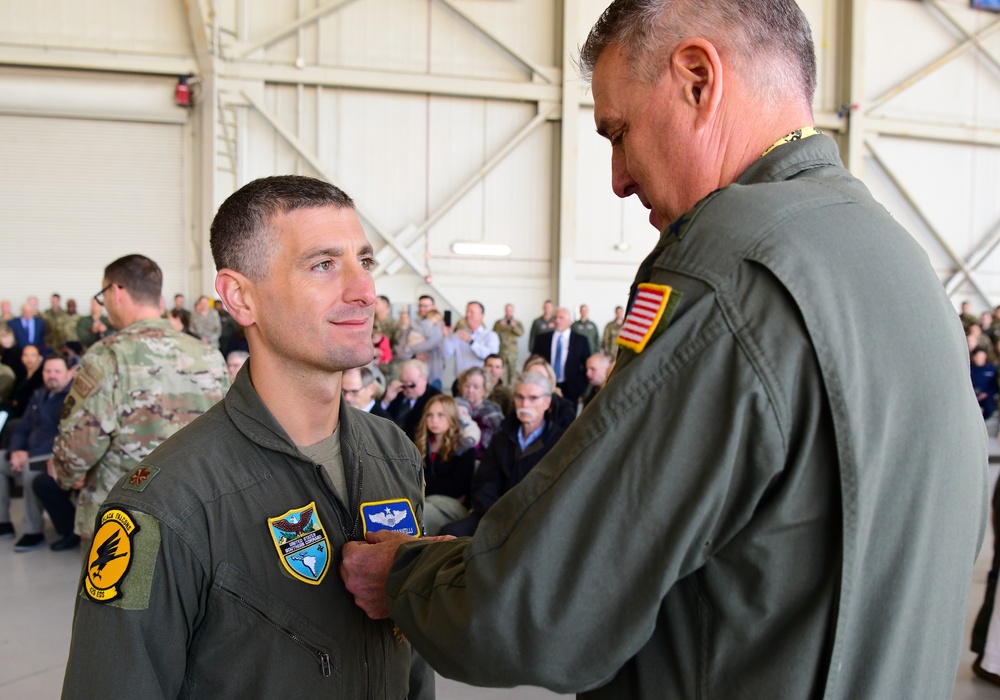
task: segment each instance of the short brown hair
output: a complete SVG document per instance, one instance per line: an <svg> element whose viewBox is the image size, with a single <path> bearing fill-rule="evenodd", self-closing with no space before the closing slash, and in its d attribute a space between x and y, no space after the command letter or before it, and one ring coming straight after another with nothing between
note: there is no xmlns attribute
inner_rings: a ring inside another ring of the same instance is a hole
<svg viewBox="0 0 1000 700"><path fill-rule="evenodd" d="M291 175L260 178L247 184L228 197L218 210L210 228L210 245L216 269L230 268L257 282L266 276L275 250L275 241L269 224L275 215L300 209L327 206L354 209L354 202L347 194L332 184L310 177Z"/></svg>
<svg viewBox="0 0 1000 700"><path fill-rule="evenodd" d="M133 254L125 256L114 261L105 268L104 277L107 282L115 284L127 290L132 300L140 304L158 306L161 296L163 275L159 266L152 260L142 255Z"/></svg>

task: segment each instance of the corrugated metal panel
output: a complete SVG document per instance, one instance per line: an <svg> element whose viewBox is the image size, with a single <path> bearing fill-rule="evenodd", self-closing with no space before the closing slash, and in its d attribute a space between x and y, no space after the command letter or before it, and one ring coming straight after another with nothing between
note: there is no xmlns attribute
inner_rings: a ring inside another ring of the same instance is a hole
<svg viewBox="0 0 1000 700"><path fill-rule="evenodd" d="M93 49L103 51L131 51L150 54L187 55L192 51L182 3L159 0L130 0L123 2L104 0L47 0L43 2L0 2L0 43L40 45L55 48Z"/></svg>
<svg viewBox="0 0 1000 700"><path fill-rule="evenodd" d="M81 313L89 310L89 297L98 291L105 265L124 254L141 253L155 260L164 271L166 293L186 289L185 260L185 204L183 194L183 127L175 125L13 116L0 116L0 150L4 155L4 167L0 169L0 298L10 298L17 306L27 294L45 298L55 291L77 299Z"/></svg>

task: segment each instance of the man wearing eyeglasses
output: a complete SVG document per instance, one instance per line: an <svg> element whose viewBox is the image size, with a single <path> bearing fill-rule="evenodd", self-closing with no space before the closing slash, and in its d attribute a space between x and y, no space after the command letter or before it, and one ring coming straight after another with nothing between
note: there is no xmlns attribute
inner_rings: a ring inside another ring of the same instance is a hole
<svg viewBox="0 0 1000 700"><path fill-rule="evenodd" d="M375 398L378 385L371 370L367 366L344 371L342 382L342 392L345 401L348 405L376 416L392 420L379 401Z"/></svg>
<svg viewBox="0 0 1000 700"><path fill-rule="evenodd" d="M429 373L427 365L420 360L413 359L405 362L400 369L400 378L391 382L388 386L382 402L390 418L413 440L425 406L429 399L441 392L429 383Z"/></svg>
<svg viewBox="0 0 1000 700"><path fill-rule="evenodd" d="M523 480L530 470L537 465L563 435L564 429L555 423L548 414L553 389L547 377L527 372L517 379L514 389L515 413L506 417L493 438L474 477L472 487L472 507L468 516L445 526L440 531L441 535L470 536L474 534L482 517L503 495Z"/></svg>
<svg viewBox="0 0 1000 700"><path fill-rule="evenodd" d="M142 255L129 255L112 262L105 270L101 291L95 297L119 332L95 343L86 353L64 406L58 435L53 448L54 477L66 491L83 482L76 517L76 531L86 541L94 534L97 511L114 484L143 460L153 449L221 399L229 385L225 361L217 349L206 347L190 336L175 332L160 316L162 273L156 262Z"/></svg>

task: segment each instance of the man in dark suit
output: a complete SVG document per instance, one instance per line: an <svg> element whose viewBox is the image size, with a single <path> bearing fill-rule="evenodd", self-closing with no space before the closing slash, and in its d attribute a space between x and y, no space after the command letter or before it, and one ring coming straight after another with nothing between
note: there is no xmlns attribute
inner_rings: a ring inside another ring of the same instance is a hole
<svg viewBox="0 0 1000 700"><path fill-rule="evenodd" d="M404 363L400 370L400 379L390 382L382 402L392 420L413 440L427 401L433 396L442 393L428 384L428 369L426 364L419 360L413 359Z"/></svg>
<svg viewBox="0 0 1000 700"><path fill-rule="evenodd" d="M558 308L555 314L555 329L551 332L538 334L531 353L539 355L549 361L555 371L558 387L566 398L573 402L577 401L588 385L585 362L592 352L587 339L583 335L570 331L572 320L567 308Z"/></svg>
<svg viewBox="0 0 1000 700"><path fill-rule="evenodd" d="M45 321L37 316L37 301L33 304L30 298L22 307L21 317L9 320L8 324L15 337L15 344L22 348L28 345L37 345L40 349L43 345L45 330Z"/></svg>
<svg viewBox="0 0 1000 700"><path fill-rule="evenodd" d="M359 368L344 371L341 383L342 393L345 401L348 405L376 416L391 419L388 413L382 405L375 397L378 385L370 368L366 366Z"/></svg>

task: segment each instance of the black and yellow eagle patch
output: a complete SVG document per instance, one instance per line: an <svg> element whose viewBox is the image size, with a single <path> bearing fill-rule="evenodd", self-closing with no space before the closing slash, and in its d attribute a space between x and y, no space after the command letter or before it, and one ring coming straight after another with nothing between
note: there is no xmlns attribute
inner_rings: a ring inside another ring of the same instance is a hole
<svg viewBox="0 0 1000 700"><path fill-rule="evenodd" d="M111 509L104 513L100 521L100 525L94 535L85 565L84 591L89 599L99 603L108 603L121 596L121 584L128 572L133 559L133 538L140 528L129 514L120 509Z"/></svg>

